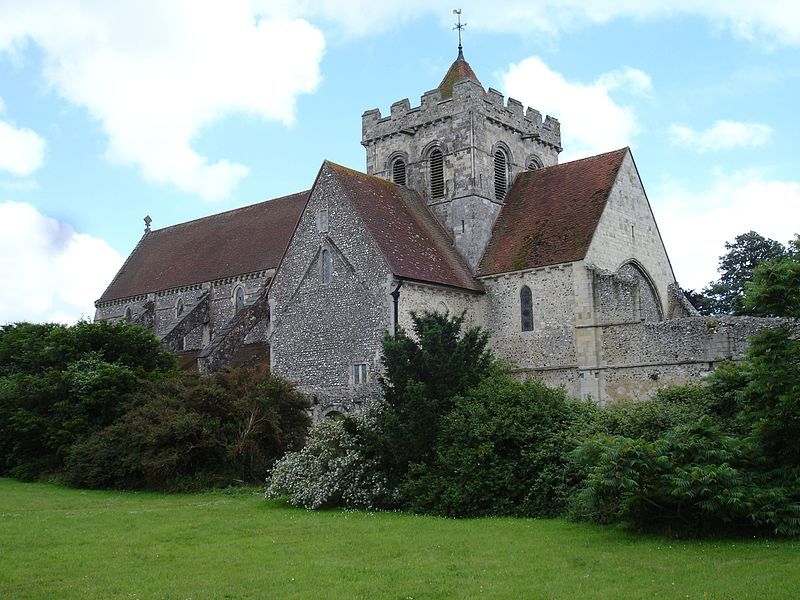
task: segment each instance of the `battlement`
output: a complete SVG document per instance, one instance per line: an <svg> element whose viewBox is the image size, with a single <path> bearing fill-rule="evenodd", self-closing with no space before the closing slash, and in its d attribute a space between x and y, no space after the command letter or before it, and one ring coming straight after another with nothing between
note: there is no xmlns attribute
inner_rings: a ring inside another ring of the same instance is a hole
<svg viewBox="0 0 800 600"><path fill-rule="evenodd" d="M478 82L466 79L457 82L453 87L453 96L443 100L439 88L429 91L422 95L420 105L412 108L407 98L391 104L389 115L384 117L379 109L366 110L362 116L362 144L366 145L377 140L396 135L415 135L418 130L428 125L449 119L463 112L472 111L484 114L489 120L519 133L523 138L536 140L559 151L561 150L560 124L556 118L547 115L543 120L540 112L530 107L523 109L523 103L509 97L506 102L501 93L490 87L487 93Z"/></svg>

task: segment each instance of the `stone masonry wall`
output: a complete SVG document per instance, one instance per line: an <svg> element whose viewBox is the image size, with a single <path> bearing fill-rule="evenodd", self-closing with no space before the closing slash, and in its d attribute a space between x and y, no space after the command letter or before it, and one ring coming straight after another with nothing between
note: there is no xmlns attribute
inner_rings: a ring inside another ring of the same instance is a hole
<svg viewBox="0 0 800 600"><path fill-rule="evenodd" d="M632 158L629 152L623 162L594 235L585 259L587 265L614 272L633 258L652 281L659 300L661 314L667 314L669 296L668 287L676 281L648 201Z"/></svg>
<svg viewBox="0 0 800 600"><path fill-rule="evenodd" d="M571 395L578 395L577 381L577 362L574 336L575 314L573 280L573 264L567 264L482 279L486 289L484 313L485 325L491 333L490 346L497 357L510 363L516 374L523 379L539 379L549 385L564 386ZM533 331L521 332L521 315L520 292L524 284L531 288L533 303Z"/></svg>
<svg viewBox="0 0 800 600"><path fill-rule="evenodd" d="M378 387L374 377L380 364L380 339L391 326L391 280L388 269L377 247L335 180L329 167L324 166L270 290L271 322L271 366L273 371L297 383L302 391L316 398L315 415L322 416L330 411L349 412L359 410L368 400L377 396ZM331 282L326 284L322 282L321 251L324 247L330 251L332 260ZM357 385L353 380L354 364L368 364L370 383ZM317 214L320 209L328 210L328 233L318 231Z"/></svg>
<svg viewBox="0 0 800 600"><path fill-rule="evenodd" d="M484 305L484 294L471 293L449 288L412 282L404 282L400 294L398 309L398 324L408 332L412 331L411 311L420 314L427 312L434 312L447 313L452 316L457 316L465 312L464 329L483 325L484 321L483 309Z"/></svg>
<svg viewBox="0 0 800 600"><path fill-rule="evenodd" d="M515 175L523 171L532 157L544 166L556 165L560 144L560 124L549 115L543 120L540 113L530 108L523 112L523 105L510 97L506 104L502 95L493 89L486 94L481 85L469 79L455 84L452 98L442 100L438 89L425 94L419 107L412 108L407 98L393 104L390 115L383 117L378 109L365 112L362 118L362 141L367 153L367 173L391 180L391 162L401 156L407 164L407 185L425 197L436 215L453 237L458 250L473 268L480 259L502 202L496 198L494 176L494 153L499 144L509 157L509 186ZM437 146L444 155L445 193L443 199L430 198L429 154Z"/></svg>

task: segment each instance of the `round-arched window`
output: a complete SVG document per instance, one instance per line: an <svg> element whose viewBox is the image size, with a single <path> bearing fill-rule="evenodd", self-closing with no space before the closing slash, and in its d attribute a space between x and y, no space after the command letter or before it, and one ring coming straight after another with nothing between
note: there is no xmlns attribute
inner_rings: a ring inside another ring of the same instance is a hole
<svg viewBox="0 0 800 600"><path fill-rule="evenodd" d="M533 331L532 291L528 286L523 286L520 291L521 328L522 331Z"/></svg>
<svg viewBox="0 0 800 600"><path fill-rule="evenodd" d="M234 295L234 300L235 312L239 312L244 307L245 303L245 295L243 287L240 286L236 288Z"/></svg>
<svg viewBox="0 0 800 600"><path fill-rule="evenodd" d="M407 181L406 176L406 164L403 159L398 157L392 163L392 181L396 184L401 186L405 186Z"/></svg>
<svg viewBox="0 0 800 600"><path fill-rule="evenodd" d="M124 313L124 318L126 322L131 322L132 320L132 311L130 306L127 306Z"/></svg>
<svg viewBox="0 0 800 600"><path fill-rule="evenodd" d="M540 169L544 166L541 161L536 155L529 157L526 163L526 169L530 171Z"/></svg>
<svg viewBox="0 0 800 600"><path fill-rule="evenodd" d="M177 300L176 305L176 317L180 317L183 314L184 310L184 303L183 299L179 297Z"/></svg>
<svg viewBox="0 0 800 600"><path fill-rule="evenodd" d="M509 180L508 159L506 152L501 148L497 148L494 155L495 195L496 199L503 201L507 192Z"/></svg>
<svg viewBox="0 0 800 600"><path fill-rule="evenodd" d="M430 152L429 159L430 183L431 199L443 198L445 196L444 175L444 170L443 153L439 148L435 148Z"/></svg>

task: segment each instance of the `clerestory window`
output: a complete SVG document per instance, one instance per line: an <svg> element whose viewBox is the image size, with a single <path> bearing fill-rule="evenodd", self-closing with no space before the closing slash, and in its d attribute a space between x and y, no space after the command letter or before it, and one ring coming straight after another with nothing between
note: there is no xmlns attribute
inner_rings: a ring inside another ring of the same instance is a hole
<svg viewBox="0 0 800 600"><path fill-rule="evenodd" d="M184 303L183 299L179 297L177 300L176 305L176 317L180 317L183 314L184 310Z"/></svg>
<svg viewBox="0 0 800 600"><path fill-rule="evenodd" d="M533 331L532 292L528 286L523 286L520 291L521 328L522 331Z"/></svg>
<svg viewBox="0 0 800 600"><path fill-rule="evenodd" d="M238 313L245 305L245 296L244 289L240 286L236 288L234 295L234 300L235 312Z"/></svg>

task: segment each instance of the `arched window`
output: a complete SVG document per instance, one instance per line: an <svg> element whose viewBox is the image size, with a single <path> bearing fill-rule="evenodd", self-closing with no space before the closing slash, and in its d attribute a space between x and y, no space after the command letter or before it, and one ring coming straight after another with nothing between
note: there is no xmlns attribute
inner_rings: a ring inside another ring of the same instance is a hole
<svg viewBox="0 0 800 600"><path fill-rule="evenodd" d="M532 156L527 159L526 165L526 169L530 171L539 169L543 167L541 160L536 156Z"/></svg>
<svg viewBox="0 0 800 600"><path fill-rule="evenodd" d="M520 291L521 328L522 331L533 331L532 293L528 286L523 286Z"/></svg>
<svg viewBox="0 0 800 600"><path fill-rule="evenodd" d="M183 299L179 297L177 300L176 305L176 317L179 317L183 314L184 310L184 303Z"/></svg>
<svg viewBox="0 0 800 600"><path fill-rule="evenodd" d="M396 158L392 163L392 181L396 184L402 186L406 186L406 165L405 161L401 158Z"/></svg>
<svg viewBox="0 0 800 600"><path fill-rule="evenodd" d="M235 312L237 313L244 307L245 303L245 295L243 287L238 286L235 291L234 296L234 300Z"/></svg>
<svg viewBox="0 0 800 600"><path fill-rule="evenodd" d="M132 311L129 305L125 310L124 314L124 318L126 322L131 322L132 320Z"/></svg>
<svg viewBox="0 0 800 600"><path fill-rule="evenodd" d="M495 198L501 201L505 198L508 185L508 159L505 151L501 148L497 148L494 155L495 191Z"/></svg>
<svg viewBox="0 0 800 600"><path fill-rule="evenodd" d="M329 249L323 249L321 254L322 270L322 282L326 284L330 282L332 273L331 266L331 255Z"/></svg>
<svg viewBox="0 0 800 600"><path fill-rule="evenodd" d="M443 198L445 195L444 180L444 175L443 152L438 148L434 148L429 155L430 183L431 199Z"/></svg>

